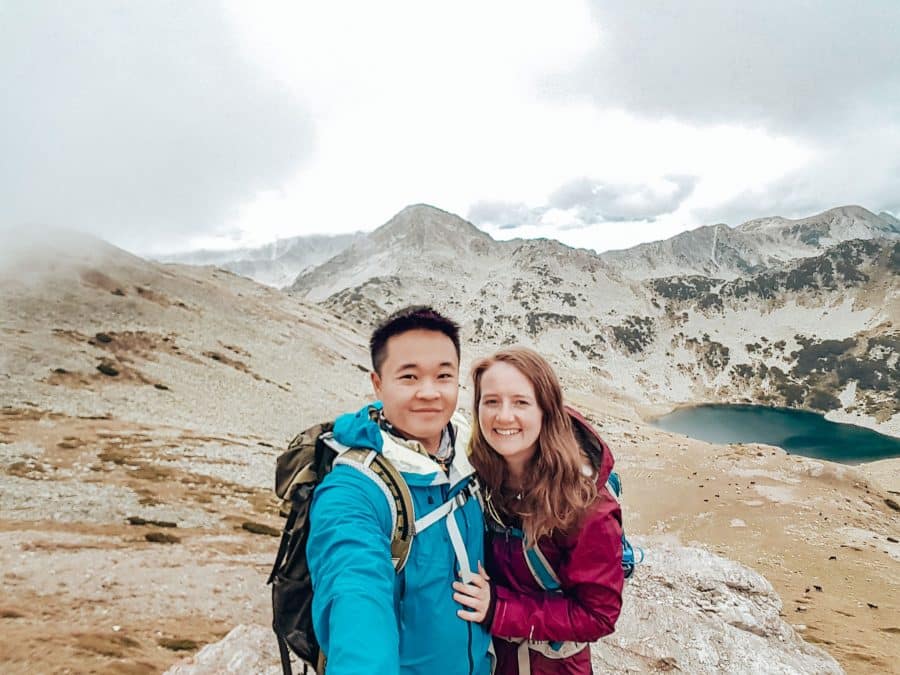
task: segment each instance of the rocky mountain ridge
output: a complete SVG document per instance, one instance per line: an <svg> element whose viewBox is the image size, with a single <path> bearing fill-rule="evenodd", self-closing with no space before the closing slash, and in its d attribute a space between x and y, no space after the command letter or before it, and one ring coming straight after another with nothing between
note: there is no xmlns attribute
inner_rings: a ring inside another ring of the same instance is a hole
<svg viewBox="0 0 900 675"><path fill-rule="evenodd" d="M855 239L900 238L900 226L890 214L877 215L859 206L844 206L802 219L793 220L780 217L773 217L751 220L733 228L723 224L705 226L679 234L667 240L642 244L627 250L606 252L601 257L621 268L628 277L639 279L690 274L730 279L760 272L766 268L782 264L794 259L819 255L828 248L844 241Z"/></svg>

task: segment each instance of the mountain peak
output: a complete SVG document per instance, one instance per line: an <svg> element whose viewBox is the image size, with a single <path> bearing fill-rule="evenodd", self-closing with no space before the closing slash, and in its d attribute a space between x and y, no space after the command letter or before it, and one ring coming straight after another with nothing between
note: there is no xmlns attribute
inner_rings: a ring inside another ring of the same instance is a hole
<svg viewBox="0 0 900 675"><path fill-rule="evenodd" d="M868 219L877 217L875 214L860 205L851 204L832 208L819 215L839 215L860 218L864 218Z"/></svg>
<svg viewBox="0 0 900 675"><path fill-rule="evenodd" d="M735 229L749 233L764 230L773 230L796 231L797 227L801 228L809 235L816 231L823 237L829 237L837 241L855 238L870 238L894 232L893 223L882 215L877 215L859 205L843 205L804 218L792 219L776 216L751 220L741 224Z"/></svg>
<svg viewBox="0 0 900 675"><path fill-rule="evenodd" d="M415 246L433 246L437 243L452 246L466 243L472 240L492 241L492 238L469 222L456 215L430 205L421 203L407 206L395 215L386 223L370 234L372 240L381 244L386 244L402 240L406 243Z"/></svg>

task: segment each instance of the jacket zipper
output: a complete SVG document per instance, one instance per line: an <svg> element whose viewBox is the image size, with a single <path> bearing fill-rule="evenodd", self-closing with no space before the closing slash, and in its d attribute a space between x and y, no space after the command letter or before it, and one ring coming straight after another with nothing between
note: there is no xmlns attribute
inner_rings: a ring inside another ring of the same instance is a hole
<svg viewBox="0 0 900 675"><path fill-rule="evenodd" d="M472 623L466 620L467 630L467 651L469 667L469 675L474 675L474 667L473 646ZM467 513L465 508L463 508L459 511L462 516L466 531L467 536L470 530L470 525ZM454 514L451 513L449 517L454 517Z"/></svg>
<svg viewBox="0 0 900 675"><path fill-rule="evenodd" d="M467 622L468 634L468 647L469 673L470 675L474 675L474 662L472 652L472 626L471 622Z"/></svg>

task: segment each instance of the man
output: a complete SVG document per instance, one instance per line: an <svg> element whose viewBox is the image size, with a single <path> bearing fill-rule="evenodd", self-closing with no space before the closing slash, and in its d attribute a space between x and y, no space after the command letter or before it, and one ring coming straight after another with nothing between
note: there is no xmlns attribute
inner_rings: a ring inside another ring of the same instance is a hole
<svg viewBox="0 0 900 675"><path fill-rule="evenodd" d="M316 489L311 511L307 558L314 589L312 610L315 633L327 658L327 675L366 673L376 675L488 675L490 638L483 625L462 619L469 610L454 601L452 583L461 579L479 584L478 567L484 558L482 509L475 497L455 502L462 505L437 524L415 534L408 562L399 575L392 565L390 546L392 527L390 502L376 480L355 467L337 464ZM401 473L411 492L416 519L421 518L465 491L474 473L465 453L470 429L462 417L455 414L458 392L460 349L457 325L429 307L415 306L400 310L378 326L371 336L372 384L380 403L336 419L333 438L346 446L379 450Z"/></svg>

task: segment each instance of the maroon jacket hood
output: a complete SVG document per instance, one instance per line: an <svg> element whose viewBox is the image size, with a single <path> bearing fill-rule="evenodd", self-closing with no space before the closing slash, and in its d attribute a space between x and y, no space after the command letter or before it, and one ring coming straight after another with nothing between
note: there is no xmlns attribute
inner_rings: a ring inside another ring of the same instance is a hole
<svg viewBox="0 0 900 675"><path fill-rule="evenodd" d="M590 423L581 413L569 406L565 406L565 410L569 414L572 421L576 437L582 448L588 456L598 473L597 485L601 486L605 484L614 467L614 458L610 449Z"/></svg>

